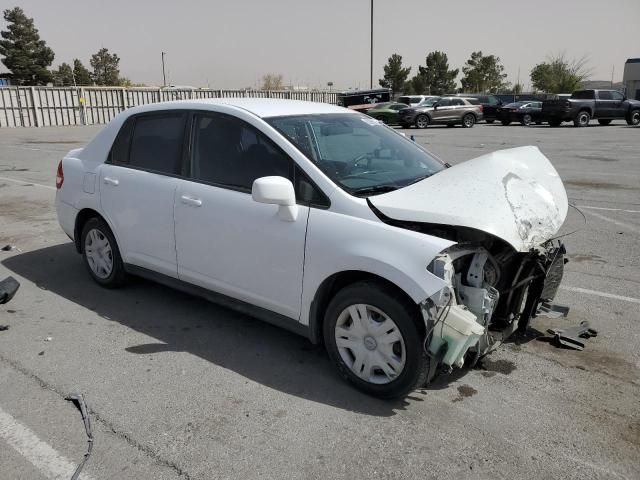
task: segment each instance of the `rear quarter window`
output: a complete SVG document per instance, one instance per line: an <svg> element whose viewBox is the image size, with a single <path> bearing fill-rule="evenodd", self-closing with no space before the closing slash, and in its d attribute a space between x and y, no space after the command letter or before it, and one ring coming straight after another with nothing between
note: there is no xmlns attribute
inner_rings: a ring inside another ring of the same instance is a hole
<svg viewBox="0 0 640 480"><path fill-rule="evenodd" d="M134 118L130 118L125 121L115 139L110 152L108 162L116 164L128 164L129 158L129 151L131 136L133 130Z"/></svg>
<svg viewBox="0 0 640 480"><path fill-rule="evenodd" d="M136 117L131 140L128 164L133 167L169 174L179 174L184 140L184 132L187 116L186 112L164 112L156 114L143 115Z"/></svg>

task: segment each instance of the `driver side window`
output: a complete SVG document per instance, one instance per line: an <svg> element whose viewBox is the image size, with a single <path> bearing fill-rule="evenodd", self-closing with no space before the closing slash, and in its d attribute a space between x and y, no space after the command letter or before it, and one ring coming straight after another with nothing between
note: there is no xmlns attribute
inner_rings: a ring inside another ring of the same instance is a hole
<svg viewBox="0 0 640 480"><path fill-rule="evenodd" d="M266 176L281 176L292 180L292 160L269 139L255 128L238 118L229 115L208 113L195 115L193 126L190 173L192 179L243 190L250 191L254 180Z"/></svg>

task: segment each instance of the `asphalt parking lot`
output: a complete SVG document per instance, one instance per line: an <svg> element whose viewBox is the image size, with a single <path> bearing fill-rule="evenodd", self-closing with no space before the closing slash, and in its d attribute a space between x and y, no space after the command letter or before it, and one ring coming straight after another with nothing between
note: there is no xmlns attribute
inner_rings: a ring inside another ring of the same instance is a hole
<svg viewBox="0 0 640 480"><path fill-rule="evenodd" d="M572 307L567 320L535 319L532 325L537 331L587 320L600 332L582 352L559 349L540 339L508 343L487 358L482 369L461 371L399 401L385 402L357 393L337 376L326 355L303 338L190 296L141 280L119 290L103 290L91 281L71 243L58 226L53 205L55 168L66 151L83 145L100 127L74 127L0 130L0 246L15 245L14 251L0 251L0 278L13 274L23 285L12 302L0 307L0 323L10 327L0 333L0 479L69 478L73 466L82 459L87 443L79 412L63 398L70 392L82 392L89 403L96 441L85 471L85 479L338 479L391 478L395 479L640 478L640 180L640 129L619 122L607 127L571 128L478 125L471 129L436 127L405 132L452 165L494 150L535 144L550 158L564 180L571 202L579 206L586 219L572 209L562 232L579 231L565 238L570 260L558 301Z"/></svg>

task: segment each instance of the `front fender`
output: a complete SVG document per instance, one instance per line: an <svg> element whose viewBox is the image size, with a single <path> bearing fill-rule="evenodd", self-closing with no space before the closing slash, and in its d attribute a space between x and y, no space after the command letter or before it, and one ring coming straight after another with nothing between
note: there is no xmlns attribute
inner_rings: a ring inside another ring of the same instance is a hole
<svg viewBox="0 0 640 480"><path fill-rule="evenodd" d="M438 253L454 244L454 242L385 224L377 220L369 220L340 214L326 210L311 209L309 217L305 257L301 317L300 322L308 326L310 306L322 282L334 274L346 271L361 271L373 274L383 278L394 284L406 293L417 304L421 302L443 288L446 284L443 280L427 271L427 266Z"/></svg>

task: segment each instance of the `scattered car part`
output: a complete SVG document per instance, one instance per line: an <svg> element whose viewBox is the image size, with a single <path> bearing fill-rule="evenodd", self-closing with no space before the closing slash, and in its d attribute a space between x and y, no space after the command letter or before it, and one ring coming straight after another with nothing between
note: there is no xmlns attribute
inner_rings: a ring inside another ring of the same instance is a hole
<svg viewBox="0 0 640 480"><path fill-rule="evenodd" d="M542 302L539 306L535 316L546 316L550 318L556 318L567 317L570 307L565 305L548 302Z"/></svg>
<svg viewBox="0 0 640 480"><path fill-rule="evenodd" d="M547 332L554 336L554 340L557 345L579 350L583 350L585 346L585 342L581 339L584 339L597 336L598 332L594 329L590 328L588 321L582 321L579 325L563 329L549 329Z"/></svg>
<svg viewBox="0 0 640 480"><path fill-rule="evenodd" d="M88 410L83 394L71 394L64 399L72 402L77 407L81 414L88 440L88 448L81 463L79 464L71 478L71 480L77 480L81 471L88 460L91 454L94 442Z"/></svg>
<svg viewBox="0 0 640 480"><path fill-rule="evenodd" d="M9 325L0 325L0 331L5 331L9 329Z"/></svg>
<svg viewBox="0 0 640 480"><path fill-rule="evenodd" d="M9 302L13 297L19 288L21 284L11 276L9 276L0 282L0 304L5 304Z"/></svg>
<svg viewBox="0 0 640 480"><path fill-rule="evenodd" d="M0 250L5 251L11 251L15 249L16 247L12 245L8 244L4 246L0 249Z"/></svg>

